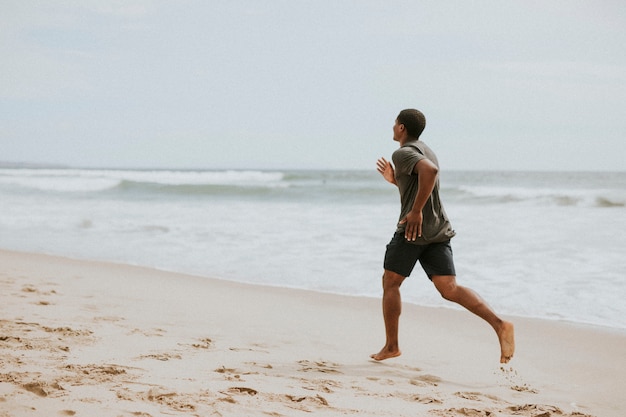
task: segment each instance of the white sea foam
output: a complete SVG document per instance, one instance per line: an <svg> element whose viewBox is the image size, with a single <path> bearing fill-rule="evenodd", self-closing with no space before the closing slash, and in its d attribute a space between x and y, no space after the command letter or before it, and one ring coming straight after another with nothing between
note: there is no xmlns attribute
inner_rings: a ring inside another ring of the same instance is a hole
<svg viewBox="0 0 626 417"><path fill-rule="evenodd" d="M248 171L179 171L157 170L152 171L132 170L90 170L68 169L0 169L0 184L31 188L43 191L74 192L95 192L112 189L119 186L125 182L140 184L183 185L216 185L249 186L259 185L272 186L280 186L284 175L280 172Z"/></svg>
<svg viewBox="0 0 626 417"><path fill-rule="evenodd" d="M547 187L537 188L514 186L480 186L464 185L457 188L459 193L467 199L473 199L479 202L484 201L505 202L524 202L532 205L537 204L576 205L594 206L598 205L615 206L626 206L626 189L622 190L607 188L595 188L591 189L577 188L565 188Z"/></svg>

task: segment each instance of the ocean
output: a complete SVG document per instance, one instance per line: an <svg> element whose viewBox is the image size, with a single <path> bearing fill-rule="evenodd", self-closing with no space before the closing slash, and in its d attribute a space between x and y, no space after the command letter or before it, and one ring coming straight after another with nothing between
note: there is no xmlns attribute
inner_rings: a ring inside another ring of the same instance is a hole
<svg viewBox="0 0 626 417"><path fill-rule="evenodd" d="M132 264L235 281L375 298L381 297L382 262L385 246L393 234L400 210L397 188L385 182L373 167L371 171L137 170L0 168L0 248ZM626 173L550 172L442 172L442 199L457 235L452 242L459 283L475 289L498 313L599 325L624 330L626 322ZM420 305L459 308L443 300L418 266L402 287L403 301Z"/></svg>

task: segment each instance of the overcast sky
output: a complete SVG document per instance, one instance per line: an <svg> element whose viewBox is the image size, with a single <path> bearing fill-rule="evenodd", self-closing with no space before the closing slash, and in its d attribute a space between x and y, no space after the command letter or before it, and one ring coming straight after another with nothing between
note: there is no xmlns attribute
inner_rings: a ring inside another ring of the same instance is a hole
<svg viewBox="0 0 626 417"><path fill-rule="evenodd" d="M626 170L626 1L487 1L297 0L67 1L1 0L0 11L0 161L63 164L84 167L120 167L276 169L305 168L374 169L376 158L393 153L392 124L401 108L421 108L428 120L422 139L436 151L443 169L588 170Z"/></svg>

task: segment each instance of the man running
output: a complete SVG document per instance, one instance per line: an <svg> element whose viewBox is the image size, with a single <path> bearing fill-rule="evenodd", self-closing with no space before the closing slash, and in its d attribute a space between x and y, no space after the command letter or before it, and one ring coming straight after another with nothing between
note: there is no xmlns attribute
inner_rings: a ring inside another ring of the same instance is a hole
<svg viewBox="0 0 626 417"><path fill-rule="evenodd" d="M498 337L501 349L500 363L508 363L513 356L515 347L513 324L499 318L477 293L470 289L457 284L450 239L455 235L439 197L438 161L433 151L419 139L426 123L424 115L416 109L407 109L400 112L393 127L393 140L399 142L400 147L392 155L393 165L383 157L377 161L377 169L387 181L397 186L401 197L401 212L396 231L386 250L384 262L383 289L383 313L386 335L386 345L370 358L379 361L402 355L398 343L398 327L401 310L400 287L405 278L409 276L418 260L427 275L444 298L457 303L486 321L492 326Z"/></svg>

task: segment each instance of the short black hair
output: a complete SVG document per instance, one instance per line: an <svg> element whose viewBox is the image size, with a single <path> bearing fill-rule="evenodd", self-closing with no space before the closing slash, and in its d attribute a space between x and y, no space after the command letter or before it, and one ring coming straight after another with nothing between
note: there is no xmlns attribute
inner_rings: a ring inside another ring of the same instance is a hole
<svg viewBox="0 0 626 417"><path fill-rule="evenodd" d="M400 112L397 118L399 124L403 124L405 127L409 136L419 138L421 134L425 128L426 124L426 120L424 114L418 110L414 109L405 109Z"/></svg>

